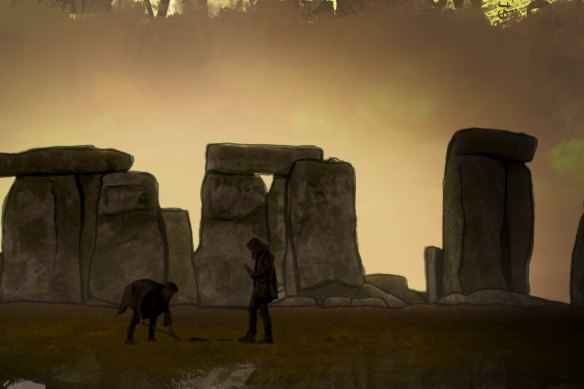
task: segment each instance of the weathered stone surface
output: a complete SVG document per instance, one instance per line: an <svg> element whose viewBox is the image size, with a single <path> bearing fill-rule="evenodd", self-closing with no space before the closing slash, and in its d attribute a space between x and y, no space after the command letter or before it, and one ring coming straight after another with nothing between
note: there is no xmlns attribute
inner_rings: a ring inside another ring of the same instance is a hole
<svg viewBox="0 0 584 389"><path fill-rule="evenodd" d="M213 173L207 173L202 187L202 209L199 246L195 254L195 271L199 294L199 304L205 306L248 306L253 283L243 267L244 262L253 267L253 261L246 243L255 236L267 242L266 211L265 200L266 196L264 183L260 178L253 175L237 175Z"/></svg>
<svg viewBox="0 0 584 389"><path fill-rule="evenodd" d="M308 289L304 289L302 293L303 295L310 296L315 298L319 306L322 306L325 300L330 297L344 297L351 298L356 297L358 292L361 287L357 286L348 286L335 282L325 282L315 287Z"/></svg>
<svg viewBox="0 0 584 389"><path fill-rule="evenodd" d="M528 267L533 245L533 198L530 172L522 162L532 160L538 140L525 134L517 134L506 131L479 129L470 129L455 133L449 146L444 182L443 245L444 249L442 279L443 294L437 291L437 296L459 292L467 295L481 289L503 289L525 293L529 292Z"/></svg>
<svg viewBox="0 0 584 389"><path fill-rule="evenodd" d="M129 170L133 163L133 156L113 149L99 149L92 146L73 146L69 147L54 147L34 149L19 153L0 153L0 177L18 176L34 174L58 174L62 175L73 174L91 174Z"/></svg>
<svg viewBox="0 0 584 389"><path fill-rule="evenodd" d="M399 298L408 304L410 301L410 295L407 281L406 277L398 275L384 274L373 274L365 276L365 283L373 285L382 290Z"/></svg>
<svg viewBox="0 0 584 389"><path fill-rule="evenodd" d="M287 242L286 235L285 210L285 196L286 178L274 176L271 187L267 196L267 202L269 231L269 238L270 252L274 255L276 271L278 278L278 292L282 295L286 295L284 265L284 261L286 253L286 246Z"/></svg>
<svg viewBox="0 0 584 389"><path fill-rule="evenodd" d="M299 296L291 296L279 299L272 304L281 307L290 307L311 306L315 306L317 301L313 298L308 296L303 296L297 295Z"/></svg>
<svg viewBox="0 0 584 389"><path fill-rule="evenodd" d="M361 262L356 241L355 180L353 166L344 162L298 161L292 166L288 186L287 223L297 287L300 294L304 290L315 286L325 281L334 281L347 286L361 286L364 281Z"/></svg>
<svg viewBox="0 0 584 389"><path fill-rule="evenodd" d="M428 298L426 293L414 290L409 290L410 298L410 303L411 305L424 304L428 304Z"/></svg>
<svg viewBox="0 0 584 389"><path fill-rule="evenodd" d="M273 174L285 176L288 175L292 163L297 160L307 158L322 159L323 153L322 149L314 146L285 146L263 145L253 145L231 144L224 143L220 144L210 144L207 146L206 159L206 172L212 171L253 174L258 173Z"/></svg>
<svg viewBox="0 0 584 389"><path fill-rule="evenodd" d="M173 297L172 302L175 304L196 304L198 295L194 269L192 230L188 212L180 209L162 209L162 213L164 220L168 250L168 280L176 283L179 289L178 293Z"/></svg>
<svg viewBox="0 0 584 389"><path fill-rule="evenodd" d="M426 288L428 295L428 302L432 304L436 302L443 293L443 287L442 283L443 279L443 254L442 249L432 246L427 246L424 251L426 283Z"/></svg>
<svg viewBox="0 0 584 389"><path fill-rule="evenodd" d="M354 307L376 307L387 308L386 304L382 298L371 297L368 297L364 298L355 298L351 300L351 306Z"/></svg>
<svg viewBox="0 0 584 389"><path fill-rule="evenodd" d="M375 286L367 283L365 283L360 289L357 294L357 298L379 298L384 301L384 303L387 307L394 308L400 308L409 304L396 296L386 292Z"/></svg>
<svg viewBox="0 0 584 389"><path fill-rule="evenodd" d="M95 175L77 175L80 186L83 200L81 204L82 222L82 230L80 239L79 262L81 276L82 294L82 299L87 304L90 298L89 283L90 266L95 244L97 229L97 210L99 198L101 191L101 184L103 175L97 174Z"/></svg>
<svg viewBox="0 0 584 389"><path fill-rule="evenodd" d="M501 245L501 232L505 218L506 177L504 164L497 160L480 156L464 156L460 166L460 174L462 185L462 200L464 216L463 254L459 267L459 274L463 295L484 288L506 289L506 283L502 268Z"/></svg>
<svg viewBox="0 0 584 389"><path fill-rule="evenodd" d="M509 260L503 260L503 263L509 263L508 273L508 279L509 289L521 293L528 294L530 290L529 283L529 264L533 250L534 240L534 204L531 174L528 168L522 164L511 164L507 166L507 183L506 214L508 222L509 236L507 240L508 246Z"/></svg>
<svg viewBox="0 0 584 389"><path fill-rule="evenodd" d="M332 307L350 307L352 304L352 299L348 297L344 297L340 296L342 297L329 297L325 299L322 305L322 306L327 308Z"/></svg>
<svg viewBox="0 0 584 389"><path fill-rule="evenodd" d="M519 307L530 308L553 304L560 304L562 303L555 302L532 296L515 292L511 292L502 290L488 289L477 291L469 295L454 293L439 299L438 304L460 304L483 305L503 305Z"/></svg>
<svg viewBox="0 0 584 389"><path fill-rule="evenodd" d="M78 259L81 216L79 192L74 175L48 177L17 177L6 199L3 218L3 238L4 260L1 284L1 301L81 302L80 272Z"/></svg>
<svg viewBox="0 0 584 389"><path fill-rule="evenodd" d="M570 304L575 307L580 308L584 308L584 214L580 219L578 226L576 237L572 253L570 279Z"/></svg>
<svg viewBox="0 0 584 389"><path fill-rule="evenodd" d="M449 153L459 156L473 154L482 154L512 161L523 162L528 162L533 159L538 143L535 137L525 134L502 130L475 128L471 128L458 131L455 133L449 146Z"/></svg>
<svg viewBox="0 0 584 389"><path fill-rule="evenodd" d="M104 175L98 205L95 247L90 266L90 297L117 305L121 299L123 291L126 285L138 279L147 278L162 282L167 278L168 265L167 260L167 248L164 236L165 232L164 223L158 201L158 187L155 177L146 173L130 172L132 173L113 173Z"/></svg>

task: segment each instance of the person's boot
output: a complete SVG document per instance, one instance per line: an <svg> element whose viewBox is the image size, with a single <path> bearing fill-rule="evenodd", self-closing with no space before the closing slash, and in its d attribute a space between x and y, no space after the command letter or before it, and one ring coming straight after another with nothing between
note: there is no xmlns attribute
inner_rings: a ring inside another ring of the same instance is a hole
<svg viewBox="0 0 584 389"><path fill-rule="evenodd" d="M240 342L245 343L255 343L255 335L251 333L248 332L246 335L240 338L239 339Z"/></svg>
<svg viewBox="0 0 584 389"><path fill-rule="evenodd" d="M125 340L125 344L130 345L135 345L136 343L132 338L128 338Z"/></svg>
<svg viewBox="0 0 584 389"><path fill-rule="evenodd" d="M270 335L263 336L265 337L256 343L265 344L273 344L273 337Z"/></svg>

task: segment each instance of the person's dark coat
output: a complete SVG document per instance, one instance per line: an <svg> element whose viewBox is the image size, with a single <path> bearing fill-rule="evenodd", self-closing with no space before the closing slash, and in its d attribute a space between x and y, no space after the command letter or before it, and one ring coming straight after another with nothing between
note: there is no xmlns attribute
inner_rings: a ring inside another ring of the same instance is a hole
<svg viewBox="0 0 584 389"><path fill-rule="evenodd" d="M172 320L169 308L169 301L165 296L163 292L164 284L148 279L142 279L133 282L126 287L123 296L123 298L118 311L118 315L124 313L127 308L132 308L137 315L139 320L146 319L150 319L156 317L161 314L164 314L164 326L172 325Z"/></svg>
<svg viewBox="0 0 584 389"><path fill-rule="evenodd" d="M256 254L254 270L250 275L254 282L252 298L265 298L271 301L278 298L277 287L277 280L274 263L274 257L267 248L263 248Z"/></svg>

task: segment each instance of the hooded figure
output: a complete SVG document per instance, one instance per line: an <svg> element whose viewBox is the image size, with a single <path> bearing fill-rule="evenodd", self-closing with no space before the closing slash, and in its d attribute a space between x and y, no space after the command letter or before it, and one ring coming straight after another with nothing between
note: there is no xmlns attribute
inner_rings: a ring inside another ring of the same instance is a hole
<svg viewBox="0 0 584 389"><path fill-rule="evenodd" d="M125 288L122 300L117 314L119 315L125 312L130 307L133 311L133 315L130 321L126 341L127 344L134 344L133 336L136 325L141 321L145 324L145 320L149 319L148 341L155 341L154 333L156 326L157 317L161 314L164 314L164 326L169 328L172 335L176 338L172 325L172 320L169 307L169 302L171 298L178 290L176 284L172 282L164 284L148 279L142 279L133 282Z"/></svg>
<svg viewBox="0 0 584 389"><path fill-rule="evenodd" d="M268 304L278 297L277 290L277 281L274 263L274 257L269 251L268 246L257 238L253 238L247 243L247 247L250 249L251 255L255 262L253 271L246 263L244 266L248 274L253 280L253 289L249 309L249 327L246 335L238 340L245 343L255 343L255 337L257 330L257 310L264 323L264 338L258 343L273 343L272 327L268 309Z"/></svg>

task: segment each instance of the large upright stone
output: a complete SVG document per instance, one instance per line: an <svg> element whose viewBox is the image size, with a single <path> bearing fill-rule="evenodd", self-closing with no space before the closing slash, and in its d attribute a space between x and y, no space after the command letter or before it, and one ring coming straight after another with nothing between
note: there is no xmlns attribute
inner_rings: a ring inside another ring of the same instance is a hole
<svg viewBox="0 0 584 389"><path fill-rule="evenodd" d="M9 301L81 302L80 272L78 259L81 216L80 211L80 197L75 177L71 175L47 177L17 177L6 199L3 218L3 237L4 259L1 283L1 301Z"/></svg>
<svg viewBox="0 0 584 389"><path fill-rule="evenodd" d="M222 143L220 144L208 144L206 154L206 172L212 171L238 173L252 174L257 173L274 174L283 176L288 175L290 168L293 162L300 159L310 158L322 160L323 150L314 146L286 146L264 145L250 145Z"/></svg>
<svg viewBox="0 0 584 389"><path fill-rule="evenodd" d="M199 246L195 254L195 270L199 292L199 304L203 306L248 306L253 283L243 267L244 262L253 267L253 262L246 244L253 236L267 242L266 211L266 199L265 186L261 178L253 175L222 174L208 172L205 177L202 190L202 209Z"/></svg>
<svg viewBox="0 0 584 389"><path fill-rule="evenodd" d="M172 302L176 304L196 304L198 295L194 269L192 231L188 212L180 209L163 209L162 213L166 230L166 237L168 244L168 263L169 271L168 280L176 283L179 289L178 293L173 297Z"/></svg>
<svg viewBox="0 0 584 389"><path fill-rule="evenodd" d="M570 304L575 307L580 308L584 308L584 214L580 219L572 253L570 279Z"/></svg>
<svg viewBox="0 0 584 389"><path fill-rule="evenodd" d="M443 252L439 247L429 246L424 249L425 266L426 284L426 288L428 296L428 302L432 304L437 302L439 298L443 296Z"/></svg>
<svg viewBox="0 0 584 389"><path fill-rule="evenodd" d="M92 146L69 146L67 147L54 147L34 149L19 153L0 153L0 177L29 175L52 174L66 175L71 174L93 174L109 172L125 171L129 170L133 163L133 156L113 149L99 149Z"/></svg>
<svg viewBox="0 0 584 389"><path fill-rule="evenodd" d="M443 266L443 294L458 293L468 294L481 289L501 289L529 293L528 267L533 245L533 201L530 171L523 163L532 160L537 144L537 139L531 136L507 131L482 129L468 129L456 132L449 144L444 181L443 230L444 255Z"/></svg>
<svg viewBox="0 0 584 389"><path fill-rule="evenodd" d="M92 298L111 304L119 304L125 286L135 280L145 278L161 281L166 280L168 269L164 224L158 200L158 185L154 176L147 173L133 172L129 173L111 173L103 176L100 197L98 202L96 236L95 246L90 268L90 293Z"/></svg>
<svg viewBox="0 0 584 389"><path fill-rule="evenodd" d="M355 186L355 176L353 167L347 162L306 160L296 162L291 169L287 192L287 218L290 249L285 261L292 261L295 277L294 281L299 294L303 294L301 290L313 288L322 283L333 281L351 287L363 285L364 280L361 261L358 250L356 236Z"/></svg>
<svg viewBox="0 0 584 389"><path fill-rule="evenodd" d="M282 295L286 293L285 288L285 282L284 261L287 241L286 236L285 207L285 199L286 177L274 176L269 193L267 195L267 200L270 252L275 256L275 261L276 273L278 277L278 290Z"/></svg>

